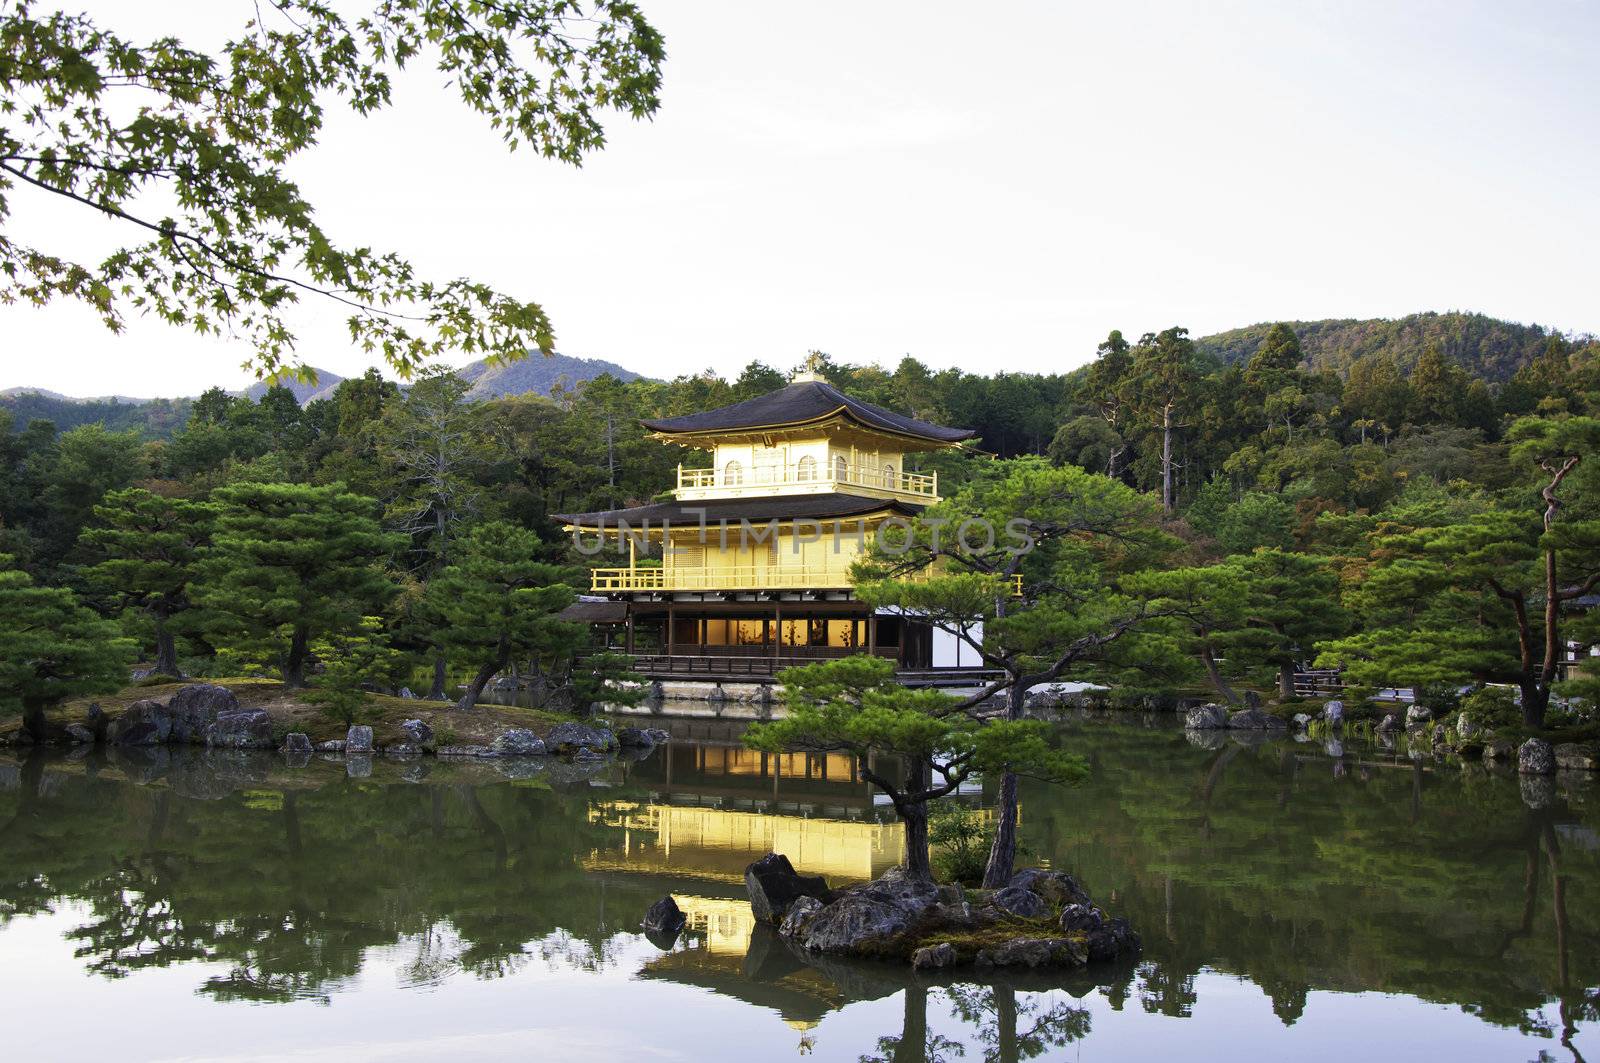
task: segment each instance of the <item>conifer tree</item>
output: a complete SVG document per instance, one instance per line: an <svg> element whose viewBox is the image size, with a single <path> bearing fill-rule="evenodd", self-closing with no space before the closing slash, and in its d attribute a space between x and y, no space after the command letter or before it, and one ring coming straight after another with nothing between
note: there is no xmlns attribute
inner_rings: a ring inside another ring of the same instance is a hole
<svg viewBox="0 0 1600 1063"><path fill-rule="evenodd" d="M788 700L784 719L751 726L743 739L752 748L771 753L794 751L850 753L856 758L860 777L888 797L906 828L906 872L931 882L928 836L928 804L954 792L970 777L985 772L1003 772L1073 782L1088 774L1083 758L1051 748L1045 740L1046 725L1038 721L980 719L963 711L962 699L936 690L906 688L895 682L893 662L865 654L791 669L779 674ZM905 780L898 782L868 766L873 755L901 757L906 766Z"/></svg>
<svg viewBox="0 0 1600 1063"><path fill-rule="evenodd" d="M395 587L384 571L385 561L404 544L401 536L383 533L376 518L376 501L350 492L340 483L328 485L240 483L217 488L212 497L216 510L213 539L199 562L192 597L210 612L208 628L216 641L262 652L277 660L285 685L303 687L313 639L358 627L361 617L374 614L392 595Z"/></svg>
<svg viewBox="0 0 1600 1063"><path fill-rule="evenodd" d="M142 611L153 624L156 647L155 673L179 676L173 620L190 609L189 587L198 553L208 539L212 509L208 504L185 499L163 497L140 487L110 492L94 510L95 525L83 531L79 542L98 560L82 572L88 585L122 606Z"/></svg>
<svg viewBox="0 0 1600 1063"><path fill-rule="evenodd" d="M35 586L28 575L15 567L10 555L0 555L0 711L22 713L24 730L37 741L46 737L46 712L65 699L90 694L114 692L126 683L135 648L131 640L120 637L115 624L102 619L79 603L69 589Z"/></svg>
<svg viewBox="0 0 1600 1063"><path fill-rule="evenodd" d="M570 638L575 625L557 619L557 614L574 600L574 590L564 581L572 575L565 568L536 560L543 545L536 534L501 521L478 525L459 542L456 560L437 577L428 590L434 612L442 619L441 639L458 657L474 666L474 674L457 706L460 710L473 708L487 683L517 657L534 655L553 642Z"/></svg>

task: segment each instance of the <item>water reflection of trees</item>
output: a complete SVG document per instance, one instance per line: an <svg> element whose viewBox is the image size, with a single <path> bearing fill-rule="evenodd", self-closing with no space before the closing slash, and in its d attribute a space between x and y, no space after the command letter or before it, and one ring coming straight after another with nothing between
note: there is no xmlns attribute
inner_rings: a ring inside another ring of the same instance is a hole
<svg viewBox="0 0 1600 1063"><path fill-rule="evenodd" d="M1248 977L1267 993L1280 1020L1290 1025L1303 1014L1309 989L1378 990L1456 1004L1492 1023L1548 1034L1569 1044L1576 1024L1593 1020L1600 961L1600 858L1594 847L1563 852L1560 831L1595 840L1595 821L1582 798L1529 807L1514 779L1492 777L1480 767L1366 756L1349 769L1312 748L1285 743L1251 744L1215 735L1198 747L1173 733L1096 725L1092 730L1094 778L1063 801L1040 789L1026 794L1025 841L1054 862L1078 870L1106 902L1128 912L1143 934L1144 951L1137 989L1143 1008L1165 1015L1188 1015L1196 1006L1196 976L1209 967ZM1562 1016L1559 1030L1541 1016L1552 1002Z"/></svg>

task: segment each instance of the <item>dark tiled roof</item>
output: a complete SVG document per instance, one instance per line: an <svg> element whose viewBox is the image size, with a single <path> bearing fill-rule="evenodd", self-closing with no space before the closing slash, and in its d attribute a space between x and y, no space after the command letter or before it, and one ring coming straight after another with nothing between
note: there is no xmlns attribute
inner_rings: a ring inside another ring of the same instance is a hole
<svg viewBox="0 0 1600 1063"><path fill-rule="evenodd" d="M943 443L956 443L973 437L976 433L972 430L943 427L891 412L875 405L850 398L824 381L805 381L791 384L775 392L710 411L674 418L642 421L643 426L654 431L674 434L774 427L820 420L842 409L852 418L868 428Z"/></svg>
<svg viewBox="0 0 1600 1063"><path fill-rule="evenodd" d="M758 497L697 502L668 502L617 510L575 514L555 514L556 518L569 525L584 527L614 527L623 521L636 529L647 521L653 528L667 523L679 528L744 520L820 519L857 516L887 509L905 515L914 515L924 508L908 502L840 493L818 494Z"/></svg>
<svg viewBox="0 0 1600 1063"><path fill-rule="evenodd" d="M570 604L557 615L557 619L564 621L588 623L621 622L626 620L628 603L609 600L579 600Z"/></svg>

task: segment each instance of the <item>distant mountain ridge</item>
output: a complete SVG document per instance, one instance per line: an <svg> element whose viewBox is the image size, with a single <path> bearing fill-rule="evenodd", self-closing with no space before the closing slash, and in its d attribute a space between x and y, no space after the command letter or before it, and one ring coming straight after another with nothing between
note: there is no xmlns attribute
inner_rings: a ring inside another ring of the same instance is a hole
<svg viewBox="0 0 1600 1063"><path fill-rule="evenodd" d="M1284 322L1295 330L1311 369L1345 372L1353 361L1371 354L1391 356L1407 371L1431 342L1437 344L1441 353L1476 376L1502 384L1543 349L1551 336L1562 333L1550 327L1510 322L1471 312L1421 312L1394 319L1330 319ZM1195 339L1197 348L1228 363L1245 362L1254 353L1274 323L1266 322Z"/></svg>

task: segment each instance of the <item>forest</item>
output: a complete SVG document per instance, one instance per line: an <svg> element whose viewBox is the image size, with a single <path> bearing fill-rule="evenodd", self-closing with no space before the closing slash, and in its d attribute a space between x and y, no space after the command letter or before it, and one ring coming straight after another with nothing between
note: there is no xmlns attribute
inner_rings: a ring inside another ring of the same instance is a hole
<svg viewBox="0 0 1600 1063"><path fill-rule="evenodd" d="M1005 647L1006 617L991 617L996 655L1011 657L1013 677L1110 678L1137 690L1207 690L1230 702L1251 688L1292 701L1288 675L1318 660L1359 687L1415 686L1450 709L1465 688L1483 713L1531 726L1580 725L1592 710L1596 680L1577 669L1560 685L1572 647L1600 641L1594 608L1600 565L1600 345L1549 334L1502 373L1485 357L1464 368L1437 337L1412 350L1390 332L1336 364L1309 355L1297 329L1282 323L1198 342L1180 327L1131 339L1113 330L1084 367L1068 373L979 375L903 359L891 368L809 358L840 389L890 409L980 433L976 446L922 457L919 470L937 469L948 510L1005 516L1006 485L1032 484L1044 509L1094 497L1136 519L1144 539L1101 540L1083 527L1023 564L1034 595L1008 609L1073 612L1054 644ZM349 682L476 687L513 659L571 654L581 637L551 619L586 583L581 566L616 562L577 555L548 515L649 502L674 482L673 468L705 457L651 440L638 421L708 409L783 387L790 368L752 362L732 380L708 372L664 382L603 376L546 394L471 399L471 383L440 369L423 372L404 388L368 371L303 406L287 387L267 387L255 400L212 389L189 404L180 426L61 425L0 410L0 622L10 708L34 712L125 675L130 663L193 676L274 673L296 686L334 657L368 662ZM1108 602L1130 607L1127 640L1062 662L1062 649L1095 624L1120 625ZM535 620L503 603L545 588Z"/></svg>

